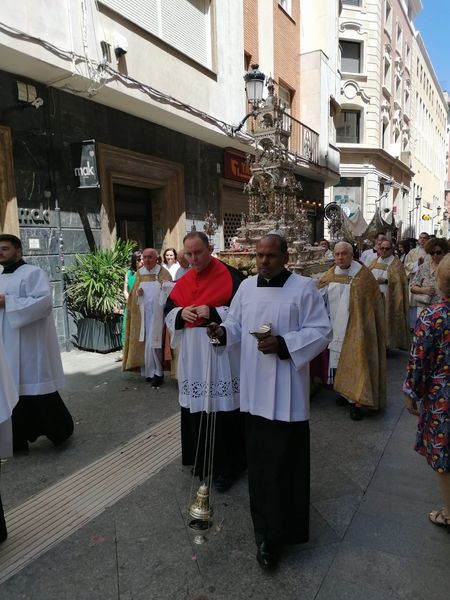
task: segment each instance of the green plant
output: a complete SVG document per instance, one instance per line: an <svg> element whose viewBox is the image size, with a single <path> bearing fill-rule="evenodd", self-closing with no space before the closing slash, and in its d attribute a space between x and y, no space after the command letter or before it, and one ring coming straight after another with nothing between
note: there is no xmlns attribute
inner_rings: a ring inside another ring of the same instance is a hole
<svg viewBox="0 0 450 600"><path fill-rule="evenodd" d="M65 292L69 309L82 317L89 317L104 321L113 319L116 312L122 308L124 303L123 292L123 285L125 273L129 267L131 255L136 246L136 242L126 241L118 239L112 249L100 250L95 250L88 253L76 255L74 263L66 269L67 283Z"/></svg>

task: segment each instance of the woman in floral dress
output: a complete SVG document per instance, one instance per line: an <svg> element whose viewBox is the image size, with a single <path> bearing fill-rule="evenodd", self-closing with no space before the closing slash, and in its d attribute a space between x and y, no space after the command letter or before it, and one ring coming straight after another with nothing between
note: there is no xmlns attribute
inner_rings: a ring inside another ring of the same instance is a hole
<svg viewBox="0 0 450 600"><path fill-rule="evenodd" d="M441 262L437 270L437 286L442 296L442 300L423 309L417 321L406 377L403 387L406 397L406 407L410 413L419 416L415 448L418 453L425 457L429 465L436 471L444 503L442 508L429 513L429 518L434 524L443 526L450 530L450 255L448 254Z"/></svg>

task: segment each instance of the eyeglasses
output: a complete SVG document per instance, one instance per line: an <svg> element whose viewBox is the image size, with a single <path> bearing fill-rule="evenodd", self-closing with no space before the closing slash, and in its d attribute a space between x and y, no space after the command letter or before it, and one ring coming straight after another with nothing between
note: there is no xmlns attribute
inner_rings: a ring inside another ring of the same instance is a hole
<svg viewBox="0 0 450 600"><path fill-rule="evenodd" d="M443 255L443 252L441 251L432 251L428 253L432 256L436 256L434 255L438 256Z"/></svg>
<svg viewBox="0 0 450 600"><path fill-rule="evenodd" d="M386 251L392 249L389 247L380 247L380 250Z"/></svg>

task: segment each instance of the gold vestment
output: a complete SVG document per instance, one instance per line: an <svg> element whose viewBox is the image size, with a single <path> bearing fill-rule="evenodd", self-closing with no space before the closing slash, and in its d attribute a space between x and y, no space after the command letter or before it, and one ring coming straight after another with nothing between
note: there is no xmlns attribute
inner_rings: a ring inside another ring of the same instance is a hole
<svg viewBox="0 0 450 600"><path fill-rule="evenodd" d="M138 302L137 292L141 283L157 281L161 283L172 280L170 273L164 268L161 267L159 274L142 274L138 269L134 283L129 295L127 303L127 314L122 366L123 370L129 370L140 367L145 366L145 341L139 341L141 326L141 314Z"/></svg>
<svg viewBox="0 0 450 600"><path fill-rule="evenodd" d="M381 269L386 271L387 287L387 293L385 297L386 341L386 348L399 348L405 350L410 350L411 340L409 329L409 295L408 284L405 270L400 260L396 256L389 265L375 261L372 262L369 269Z"/></svg>
<svg viewBox="0 0 450 600"><path fill-rule="evenodd" d="M348 399L372 409L380 409L385 405L386 397L386 363L385 320L382 296L377 283L371 272L363 265L351 282L349 305L349 317L345 335L334 380L334 389ZM342 276L335 275L335 265L322 276L319 285L320 289L332 282L345 283Z"/></svg>

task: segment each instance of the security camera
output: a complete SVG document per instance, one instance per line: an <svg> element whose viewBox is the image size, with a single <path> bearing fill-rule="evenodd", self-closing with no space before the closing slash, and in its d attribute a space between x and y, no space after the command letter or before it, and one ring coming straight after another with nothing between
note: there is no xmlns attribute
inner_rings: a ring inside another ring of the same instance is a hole
<svg viewBox="0 0 450 600"><path fill-rule="evenodd" d="M117 58L121 58L120 57L125 55L128 51L128 42L126 38L124 36L120 35L116 35L114 38L114 46L113 44L115 54Z"/></svg>

